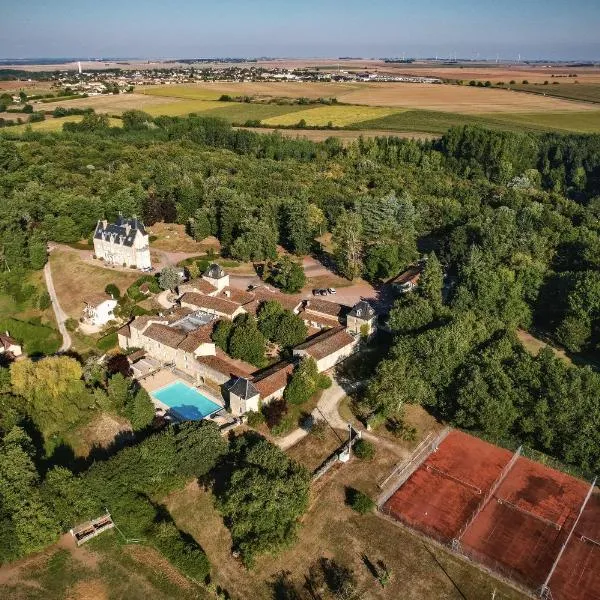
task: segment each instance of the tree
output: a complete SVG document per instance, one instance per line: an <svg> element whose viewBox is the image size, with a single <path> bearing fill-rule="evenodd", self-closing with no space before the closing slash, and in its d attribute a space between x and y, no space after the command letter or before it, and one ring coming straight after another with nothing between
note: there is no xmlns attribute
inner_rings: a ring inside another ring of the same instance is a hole
<svg viewBox="0 0 600 600"><path fill-rule="evenodd" d="M373 500L365 493L355 489L351 488L347 492L347 503L357 512L363 515L373 511L375 504Z"/></svg>
<svg viewBox="0 0 600 600"><path fill-rule="evenodd" d="M362 260L363 249L362 236L362 221L360 217L357 213L345 212L340 215L331 237L334 244L334 255L338 269L346 277L351 280L359 276L362 270L363 265Z"/></svg>
<svg viewBox="0 0 600 600"><path fill-rule="evenodd" d="M118 412L122 412L128 402L130 393L131 381L120 373L116 373L109 379L107 389L108 396L111 403Z"/></svg>
<svg viewBox="0 0 600 600"><path fill-rule="evenodd" d="M195 240L202 241L213 233L212 224L210 220L208 211L206 207L203 207L196 210L192 219L190 219L190 225L191 233Z"/></svg>
<svg viewBox="0 0 600 600"><path fill-rule="evenodd" d="M55 434L75 425L88 411L92 401L83 381L81 365L74 359L66 356L58 356L44 358L36 362L26 359L11 364L11 381L14 392L23 398L25 409L44 436L47 441Z"/></svg>
<svg viewBox="0 0 600 600"><path fill-rule="evenodd" d="M258 313L258 326L260 331L266 338L278 344L282 347L288 348L297 345L305 339L307 334L307 328L302 319L297 315L290 311L283 308L279 302L275 301L267 301L262 303Z"/></svg>
<svg viewBox="0 0 600 600"><path fill-rule="evenodd" d="M229 352L229 342L233 328L233 323L226 319L221 319L216 324L213 330L212 337L213 342L221 349L225 352Z"/></svg>
<svg viewBox="0 0 600 600"><path fill-rule="evenodd" d="M304 197L300 199L292 199L285 204L284 211L285 234L287 245L291 251L298 255L306 255L310 251L316 230L314 226L314 219L319 217L313 213L312 218L309 210L310 204Z"/></svg>
<svg viewBox="0 0 600 600"><path fill-rule="evenodd" d="M221 434L217 425L211 421L189 421L178 425L175 437L176 450L177 454L176 465L178 472L187 477L201 477L207 474L215 465L221 456L227 452L227 443Z"/></svg>
<svg viewBox="0 0 600 600"><path fill-rule="evenodd" d="M432 307L438 310L442 303L442 293L444 278L444 273L443 268L434 251L428 255L428 258L420 278L418 289L420 294L431 303Z"/></svg>
<svg viewBox="0 0 600 600"><path fill-rule="evenodd" d="M164 290L174 290L179 284L181 280L179 274L178 270L174 267L170 266L166 266L161 270L158 281L160 287Z"/></svg>
<svg viewBox="0 0 600 600"><path fill-rule="evenodd" d="M281 289L286 293L297 293L301 291L306 282L306 278L303 266L299 263L293 260L288 256L283 256L273 267L269 276L269 281Z"/></svg>
<svg viewBox="0 0 600 600"><path fill-rule="evenodd" d="M243 261L258 261L270 259L275 259L277 255L277 232L273 230L267 222L250 217L243 220L240 227L241 231L240 235L236 238L232 245L230 250L231 256Z"/></svg>
<svg viewBox="0 0 600 600"><path fill-rule="evenodd" d="M115 284L111 283L109 283L105 288L105 292L113 297L114 299L118 300L121 296L120 290L119 289Z"/></svg>
<svg viewBox="0 0 600 600"><path fill-rule="evenodd" d="M258 367L266 366L266 361L265 355L266 349L266 341L264 336L258 329L256 320L251 314L245 314L237 317L234 323L229 342L229 354L234 358L238 358L248 362Z"/></svg>
<svg viewBox="0 0 600 600"><path fill-rule="evenodd" d="M301 360L301 361L292 374L291 378L284 390L284 399L291 404L302 404L309 400L312 395L319 389L326 389L331 383L330 379L324 374L319 374L316 363L313 358L307 357Z"/></svg>
<svg viewBox="0 0 600 600"><path fill-rule="evenodd" d="M129 393L129 397L127 403L124 408L124 413L129 420L134 431L142 430L149 426L153 421L155 416L155 408L146 390L140 387L135 393Z"/></svg>
<svg viewBox="0 0 600 600"><path fill-rule="evenodd" d="M229 458L234 467L218 494L219 507L231 531L234 548L238 549L246 566L252 566L255 557L266 552L274 554L295 540L299 519L308 507L309 474L304 468L293 461L275 445L256 435L246 434L236 438Z"/></svg>

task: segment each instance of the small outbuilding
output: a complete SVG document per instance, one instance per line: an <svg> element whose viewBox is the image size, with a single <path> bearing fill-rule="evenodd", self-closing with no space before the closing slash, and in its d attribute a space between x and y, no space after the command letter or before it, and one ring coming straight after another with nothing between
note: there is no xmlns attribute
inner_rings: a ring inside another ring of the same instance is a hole
<svg viewBox="0 0 600 600"><path fill-rule="evenodd" d="M260 397L259 392L254 385L249 379L242 377L238 377L228 389L229 395L229 408L232 415L239 416L251 411L259 411L259 401Z"/></svg>

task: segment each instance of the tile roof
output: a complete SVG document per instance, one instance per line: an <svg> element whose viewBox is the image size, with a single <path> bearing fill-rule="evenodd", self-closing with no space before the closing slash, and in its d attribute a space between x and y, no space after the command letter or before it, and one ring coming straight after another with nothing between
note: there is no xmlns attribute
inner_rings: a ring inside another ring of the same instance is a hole
<svg viewBox="0 0 600 600"><path fill-rule="evenodd" d="M147 337L172 348L177 348L180 343L185 339L186 335L185 333L179 330L172 328L167 325L159 323L152 323L144 332L144 336Z"/></svg>
<svg viewBox="0 0 600 600"><path fill-rule="evenodd" d="M125 246L132 247L138 230L143 235L147 235L144 226L137 218L126 219L120 216L115 223L110 224L103 221L98 221L94 236L95 239L103 239L104 236L108 241L114 236L115 243L121 243Z"/></svg>
<svg viewBox="0 0 600 600"><path fill-rule="evenodd" d="M375 311L369 302L362 300L353 306L351 311L350 311L349 315L363 319L369 319L375 315Z"/></svg>
<svg viewBox="0 0 600 600"><path fill-rule="evenodd" d="M410 282L415 282L419 280L422 271L421 267L415 266L416 267L411 267L391 280L390 283L395 284L402 284Z"/></svg>
<svg viewBox="0 0 600 600"><path fill-rule="evenodd" d="M208 309L213 310L219 313L231 316L240 308L239 304L223 298L217 298L193 292L186 292L180 299L181 302L197 307L199 309Z"/></svg>
<svg viewBox="0 0 600 600"><path fill-rule="evenodd" d="M131 333L130 326L129 324L124 325L124 326L117 330L117 334L128 338L131 337Z"/></svg>
<svg viewBox="0 0 600 600"><path fill-rule="evenodd" d="M217 288L204 279L198 278L189 281L179 286L180 290L185 291L196 291L203 294L209 295L215 293L217 290Z"/></svg>
<svg viewBox="0 0 600 600"><path fill-rule="evenodd" d="M229 392L234 394L242 399L246 400L255 396L259 394L258 390L250 380L244 377L238 377L235 381L229 388Z"/></svg>
<svg viewBox="0 0 600 600"><path fill-rule="evenodd" d="M201 345L205 343L212 343L212 335L214 323L212 322L188 333L183 341L179 344L178 348L179 348L186 352L193 352Z"/></svg>
<svg viewBox="0 0 600 600"><path fill-rule="evenodd" d="M203 364L224 375L230 377L247 377L252 371L241 367L238 363L240 361L234 361L222 356L200 356L196 358L198 363Z"/></svg>
<svg viewBox="0 0 600 600"><path fill-rule="evenodd" d="M304 308L305 311L315 312L333 317L338 317L343 315L344 311L348 309L348 307L337 303L319 299L311 299L306 301Z"/></svg>
<svg viewBox="0 0 600 600"><path fill-rule="evenodd" d="M105 301L109 300L113 300L112 296L106 293L99 293L97 294L92 294L83 298L84 304L91 306L96 307Z"/></svg>
<svg viewBox="0 0 600 600"><path fill-rule="evenodd" d="M308 311L302 311L298 313L302 319L307 321L316 323L324 327L330 328L335 327L339 327L340 323L339 319L332 317L324 316L320 314L307 312Z"/></svg>
<svg viewBox="0 0 600 600"><path fill-rule="evenodd" d="M243 305L251 302L255 299L255 295L251 292L249 292L229 287L224 288L215 295L215 297L220 298L228 299L239 304Z"/></svg>
<svg viewBox="0 0 600 600"><path fill-rule="evenodd" d="M294 368L294 364L287 362L280 362L268 368L254 377L253 382L256 388L260 393L263 398L285 388L292 373Z"/></svg>
<svg viewBox="0 0 600 600"><path fill-rule="evenodd" d="M7 350L12 346L19 346L19 344L17 340L16 340L6 333L7 334L0 334L0 344L5 348L3 349Z"/></svg>
<svg viewBox="0 0 600 600"><path fill-rule="evenodd" d="M317 335L303 343L295 347L294 350L303 350L317 361L336 352L355 342L356 338L351 335L342 327L337 327L323 332Z"/></svg>

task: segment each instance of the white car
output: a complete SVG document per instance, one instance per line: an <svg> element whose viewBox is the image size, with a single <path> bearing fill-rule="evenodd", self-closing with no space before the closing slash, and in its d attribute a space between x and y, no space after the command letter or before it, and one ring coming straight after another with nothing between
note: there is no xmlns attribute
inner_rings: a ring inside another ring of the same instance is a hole
<svg viewBox="0 0 600 600"><path fill-rule="evenodd" d="M336 289L334 288L328 288L327 291L330 294L336 294Z"/></svg>

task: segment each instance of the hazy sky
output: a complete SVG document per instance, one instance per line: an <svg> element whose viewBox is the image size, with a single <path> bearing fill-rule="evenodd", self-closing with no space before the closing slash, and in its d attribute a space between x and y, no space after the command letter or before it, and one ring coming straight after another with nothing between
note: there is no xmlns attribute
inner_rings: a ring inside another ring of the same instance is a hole
<svg viewBox="0 0 600 600"><path fill-rule="evenodd" d="M42 57L160 57L273 56L323 57L350 56L376 57L389 56L448 56L455 53L460 57L483 57L515 59L520 52L523 59L533 58L600 59L600 0L246 0L17 0L6 0L0 14L0 57L23 58Z"/></svg>

